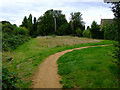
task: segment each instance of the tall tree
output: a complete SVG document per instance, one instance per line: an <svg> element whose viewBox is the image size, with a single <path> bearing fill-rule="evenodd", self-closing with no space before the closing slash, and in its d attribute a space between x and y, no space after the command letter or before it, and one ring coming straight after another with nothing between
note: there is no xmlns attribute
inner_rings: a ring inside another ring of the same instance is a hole
<svg viewBox="0 0 120 90"><path fill-rule="evenodd" d="M32 24L32 14L30 14L28 18L28 24Z"/></svg>
<svg viewBox="0 0 120 90"><path fill-rule="evenodd" d="M100 27L95 20L94 22L93 20L91 27L90 32L91 30L91 38L92 38L96 39L94 38L98 39L99 37L99 31L100 33L99 29L100 31Z"/></svg>
<svg viewBox="0 0 120 90"><path fill-rule="evenodd" d="M47 10L44 14L44 15L38 18L37 32L38 30L41 34L42 35L54 34L58 32L59 27L62 27L60 26L64 24L68 22L67 21L64 14L63 15L61 10L56 10L50 9L52 10Z"/></svg>
<svg viewBox="0 0 120 90"><path fill-rule="evenodd" d="M28 18L28 25L29 35L32 36L33 34L33 27L32 18L32 14L30 14Z"/></svg>
<svg viewBox="0 0 120 90"><path fill-rule="evenodd" d="M33 27L33 35L31 36L36 37L37 35L37 20L35 16L34 18L33 22L34 20Z"/></svg>
<svg viewBox="0 0 120 90"><path fill-rule="evenodd" d="M79 28L82 30L83 33L84 27L84 22L81 20L83 20L81 12L77 12L73 13L74 12L70 13L71 17L70 19L71 27L74 35L76 33L76 29Z"/></svg>
<svg viewBox="0 0 120 90"><path fill-rule="evenodd" d="M25 16L22 22L22 25L19 26L24 27L28 28L28 26L27 17Z"/></svg>

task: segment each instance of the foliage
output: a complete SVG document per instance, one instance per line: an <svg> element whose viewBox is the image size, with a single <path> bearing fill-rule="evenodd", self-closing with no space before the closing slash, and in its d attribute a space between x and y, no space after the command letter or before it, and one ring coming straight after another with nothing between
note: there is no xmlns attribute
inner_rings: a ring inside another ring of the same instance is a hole
<svg viewBox="0 0 120 90"><path fill-rule="evenodd" d="M68 26L67 25L67 21L64 14L63 15L61 10L56 10L50 9L52 10L47 10L44 14L44 15L38 18L37 32L41 35L45 35L56 34L61 35L65 34L66 31L64 30L67 30ZM64 25L65 23L65 27Z"/></svg>
<svg viewBox="0 0 120 90"><path fill-rule="evenodd" d="M113 48L112 46L109 46L105 47L95 47L87 48L79 50L75 50L71 52L69 52L60 57L57 62L58 64L58 73L62 76L62 80L61 80L63 88L118 88L118 80L115 78L118 78L118 69L116 65L110 60L114 59L109 55L111 52L111 48Z"/></svg>
<svg viewBox="0 0 120 90"><path fill-rule="evenodd" d="M66 35L77 34L76 32L77 28L80 28L82 33L81 34L80 36L84 36L82 35L84 28L85 30L85 26L82 18L82 14L79 12L71 13L71 19L69 23L68 23L66 19L65 15L64 13L63 15L61 10L57 10L49 9L51 10L47 10L43 15L38 18L38 21L35 16L33 22L32 21L32 14L30 14L28 18L25 16L21 25L19 26L24 27L26 27L28 29L29 33L30 36L34 38L35 37L40 35L43 36L54 34L59 35Z"/></svg>
<svg viewBox="0 0 120 90"><path fill-rule="evenodd" d="M104 39L111 40L118 40L118 37L116 37L117 35L116 31L117 29L115 24L106 24L106 26L105 24L103 28L102 26L102 30L104 31Z"/></svg>
<svg viewBox="0 0 120 90"><path fill-rule="evenodd" d="M78 28L80 28L83 33L83 30L85 30L84 22L81 20L83 20L82 15L80 12L77 12L73 13L73 12L69 14L71 15L70 22L72 30L72 34L76 34L77 27Z"/></svg>
<svg viewBox="0 0 120 90"><path fill-rule="evenodd" d="M91 33L89 29L85 30L83 32L83 37L91 38L89 37L91 37Z"/></svg>
<svg viewBox="0 0 120 90"><path fill-rule="evenodd" d="M26 15L23 20L21 25L19 26L23 27L28 28L28 23Z"/></svg>
<svg viewBox="0 0 120 90"><path fill-rule="evenodd" d="M103 33L104 32L100 31L100 27L95 20L94 22L93 20L90 31L91 33L91 38L97 39L104 38L100 36L104 36L102 35Z"/></svg>
<svg viewBox="0 0 120 90"><path fill-rule="evenodd" d="M118 64L120 70L120 1L118 2L113 2L112 5L113 3L112 10L113 11L115 18L114 17L115 21L116 29L117 35L115 36L119 39L117 40L118 42L119 43L115 44L115 49L113 55L114 53L114 57L117 61L117 65ZM120 71L119 74L120 76ZM119 82L120 82L120 81L119 80ZM119 84L120 86L120 83Z"/></svg>
<svg viewBox="0 0 120 90"><path fill-rule="evenodd" d="M17 73L11 72L9 71L7 67L3 66L2 69L2 89L11 90L17 88L16 83L21 82L20 78Z"/></svg>
<svg viewBox="0 0 120 90"><path fill-rule="evenodd" d="M19 26L27 28L29 32L28 32L31 37L36 37L37 35L37 21L35 16L33 22L32 19L33 18L31 13L27 19L26 15L23 20L21 25Z"/></svg>
<svg viewBox="0 0 120 90"><path fill-rule="evenodd" d="M77 28L76 32L79 37L82 37L82 30L79 28Z"/></svg>
<svg viewBox="0 0 120 90"><path fill-rule="evenodd" d="M19 45L24 43L30 39L28 35L28 30L26 28L22 27L18 27L14 25L10 24L10 22L4 21L2 23L2 49L5 51L13 50L17 48Z"/></svg>
<svg viewBox="0 0 120 90"><path fill-rule="evenodd" d="M64 23L66 24L61 25L56 32L57 35L70 35L72 33L71 30L70 25L68 23Z"/></svg>

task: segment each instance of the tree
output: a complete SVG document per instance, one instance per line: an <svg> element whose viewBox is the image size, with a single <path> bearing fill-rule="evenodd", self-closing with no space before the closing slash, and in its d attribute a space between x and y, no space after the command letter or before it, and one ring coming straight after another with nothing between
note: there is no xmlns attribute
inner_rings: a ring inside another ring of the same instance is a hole
<svg viewBox="0 0 120 90"><path fill-rule="evenodd" d="M34 18L33 22L34 20L33 27L33 33L32 37L36 37L37 35L37 20L35 16Z"/></svg>
<svg viewBox="0 0 120 90"><path fill-rule="evenodd" d="M32 22L32 14L30 14L27 20L27 17L25 16L21 25L19 26L27 28L29 32L29 35L32 37L36 37L34 36L37 28L36 29L37 25L36 27L36 20L37 22L36 18L34 18L34 22Z"/></svg>
<svg viewBox="0 0 120 90"><path fill-rule="evenodd" d="M118 74L118 81L119 79L118 84L118 88L120 88L120 1L118 2L113 2L112 5L113 3L112 10L113 12L115 17L114 20L115 18L115 23L117 28L116 31L117 31L117 35L116 35L118 39L116 44L114 44L115 49L113 53L114 54L113 57L118 61L116 61L119 69Z"/></svg>
<svg viewBox="0 0 120 90"><path fill-rule="evenodd" d="M23 20L22 25L19 26L24 27L28 28L28 21L26 15Z"/></svg>
<svg viewBox="0 0 120 90"><path fill-rule="evenodd" d="M104 39L111 40L118 40L118 37L116 37L117 35L116 31L117 29L116 25L114 23L112 24L106 24L106 25L102 27L102 29L104 32Z"/></svg>
<svg viewBox="0 0 120 90"><path fill-rule="evenodd" d="M119 67L120 70L120 1L118 2L114 2L112 3L113 7L112 5L112 10L114 14L115 18L113 19L115 19L115 23L117 28L116 30L117 34L116 36L118 39L116 44L114 44L115 48L114 52L113 55L114 53L113 57L117 60L117 64ZM120 73L120 72L119 71L119 73Z"/></svg>
<svg viewBox="0 0 120 90"><path fill-rule="evenodd" d="M38 20L37 31L42 35L46 35L55 34L59 32L57 31L59 28L60 27L64 24L68 22L67 21L64 14L63 15L61 10L56 10L50 9L52 10L47 10L44 14L44 15L38 18Z"/></svg>
<svg viewBox="0 0 120 90"><path fill-rule="evenodd" d="M79 12L72 13L74 12L70 13L71 17L70 20L72 31L73 34L77 34L76 33L77 28L80 28L83 33L84 28L85 30L84 21L83 23L82 19L83 21L82 14Z"/></svg>
<svg viewBox="0 0 120 90"><path fill-rule="evenodd" d="M88 27L87 25L87 30L90 29L89 25Z"/></svg>
<svg viewBox="0 0 120 90"><path fill-rule="evenodd" d="M91 30L91 38L92 38L96 39L94 38L98 39L99 37L99 31L100 33L99 29L100 31L100 27L95 20L94 22L93 20L91 27L90 32Z"/></svg>
<svg viewBox="0 0 120 90"><path fill-rule="evenodd" d="M28 25L29 35L32 36L33 34L33 30L34 32L33 27L32 18L32 14L30 14L28 18L28 22L27 20Z"/></svg>

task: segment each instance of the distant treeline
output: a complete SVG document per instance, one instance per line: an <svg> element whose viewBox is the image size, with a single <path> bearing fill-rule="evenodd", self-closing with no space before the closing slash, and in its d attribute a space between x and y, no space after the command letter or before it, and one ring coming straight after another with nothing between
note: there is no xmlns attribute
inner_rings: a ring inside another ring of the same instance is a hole
<svg viewBox="0 0 120 90"><path fill-rule="evenodd" d="M30 14L28 18L25 16L21 25L19 26L27 28L29 32L29 35L32 37L40 36L53 35L53 34L62 36L63 35L67 35L83 37L83 36L85 37L97 39L103 39L116 40L116 35L115 30L115 26L114 24L110 25L109 24L102 27L99 25L98 25L96 21L93 21L91 27L91 29L88 25L87 30L85 30L85 22L83 20L81 12L75 12L70 13L70 19L69 23L66 19L65 15L64 13L63 15L61 10L56 10L50 9L52 10L47 10L44 14L37 19L36 18L36 17L33 18L31 14Z"/></svg>
<svg viewBox="0 0 120 90"><path fill-rule="evenodd" d="M44 14L37 19L36 18L36 17L33 18L31 13L27 19L26 15L23 20L21 25L18 28L14 23L13 26L10 22L6 21L2 21L2 32L3 32L2 36L2 40L3 50L11 50L15 49L21 44L29 40L31 36L33 38L34 38L38 36L55 35L60 35L58 36L67 35L83 37L98 39L104 39L115 40L117 39L117 35L115 26L116 26L115 24L109 25L109 24L102 27L99 26L96 21L93 21L90 29L89 25L85 31L85 22L83 20L81 12L75 12L70 13L70 19L69 23L66 19L65 15L64 13L63 15L61 10L56 10L50 9L52 10L47 10Z"/></svg>
<svg viewBox="0 0 120 90"><path fill-rule="evenodd" d="M41 35L43 36L48 35L56 34L57 35L66 35L77 34L76 30L79 29L80 29L81 35L82 37L82 33L84 29L85 31L85 26L82 18L82 14L79 12L71 13L70 16L71 14L70 22L68 23L64 14L63 15L61 10L54 10L52 9L47 11L42 15L44 16L40 16L37 21L35 16L33 20L32 18L33 18L31 14L30 14L28 18L25 16L23 20L22 25L19 26L24 27L26 27L29 31L29 35L33 37L35 37Z"/></svg>

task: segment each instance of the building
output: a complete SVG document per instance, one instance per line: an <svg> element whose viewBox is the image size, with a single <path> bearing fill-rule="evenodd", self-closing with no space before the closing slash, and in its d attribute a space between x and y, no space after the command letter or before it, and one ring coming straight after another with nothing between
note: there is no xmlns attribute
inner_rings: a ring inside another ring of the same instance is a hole
<svg viewBox="0 0 120 90"><path fill-rule="evenodd" d="M107 24L112 24L114 21L114 19L101 19L101 23L100 26L105 26Z"/></svg>

